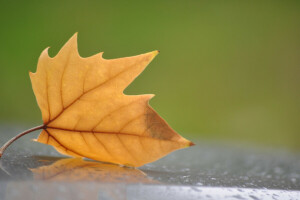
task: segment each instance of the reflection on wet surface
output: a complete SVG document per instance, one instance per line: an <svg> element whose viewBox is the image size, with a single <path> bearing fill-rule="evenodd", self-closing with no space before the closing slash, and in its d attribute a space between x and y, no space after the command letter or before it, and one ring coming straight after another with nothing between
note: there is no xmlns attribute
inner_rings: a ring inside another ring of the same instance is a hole
<svg viewBox="0 0 300 200"><path fill-rule="evenodd" d="M33 173L33 177L35 180L56 181L99 181L109 183L156 183L152 179L148 178L147 175L138 169L122 167L116 165L83 160L80 158L69 158L65 159L61 159L56 161L52 164L47 166L42 166L31 170Z"/></svg>
<svg viewBox="0 0 300 200"><path fill-rule="evenodd" d="M122 166L106 163L102 163L94 161L88 160L84 160L80 158L63 158L55 157L35 156L30 157L20 158L18 163L14 162L10 162L6 159L0 161L0 168L6 175L7 180L28 180L59 181L96 181L106 183L149 183L154 184L159 182L154 180L150 178L142 171L138 169L134 168L122 167ZM2 180L4 177L2 175Z"/></svg>

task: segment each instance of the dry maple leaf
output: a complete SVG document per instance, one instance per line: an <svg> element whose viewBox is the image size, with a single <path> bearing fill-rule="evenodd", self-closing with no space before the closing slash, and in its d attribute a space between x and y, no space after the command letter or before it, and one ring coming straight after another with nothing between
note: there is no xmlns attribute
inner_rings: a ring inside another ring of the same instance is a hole
<svg viewBox="0 0 300 200"><path fill-rule="evenodd" d="M123 91L145 68L159 52L155 51L137 56L114 59L102 59L102 53L86 58L80 57L77 48L77 34L75 34L62 48L54 58L49 57L48 48L43 51L39 59L36 73L29 73L37 101L42 113L43 125L36 127L17 136L17 138L34 130L43 129L36 141L53 146L60 153L76 157L84 157L105 162L137 167L156 160L175 150L193 145L193 143L180 136L149 106L149 100L155 95L125 95ZM13 139L0 150L0 156L7 146L12 143Z"/></svg>

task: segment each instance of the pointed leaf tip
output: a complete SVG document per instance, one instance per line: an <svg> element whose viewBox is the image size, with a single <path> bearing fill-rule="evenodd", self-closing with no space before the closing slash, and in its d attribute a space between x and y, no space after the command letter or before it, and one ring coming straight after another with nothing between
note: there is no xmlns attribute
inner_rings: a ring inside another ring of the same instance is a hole
<svg viewBox="0 0 300 200"><path fill-rule="evenodd" d="M191 143L190 141L189 146L194 146L196 144L192 142Z"/></svg>
<svg viewBox="0 0 300 200"><path fill-rule="evenodd" d="M154 50L156 51L153 51L154 56L158 55L160 52L159 50Z"/></svg>
<svg viewBox="0 0 300 200"><path fill-rule="evenodd" d="M70 40L74 38L77 39L78 35L78 32L75 32L70 39Z"/></svg>

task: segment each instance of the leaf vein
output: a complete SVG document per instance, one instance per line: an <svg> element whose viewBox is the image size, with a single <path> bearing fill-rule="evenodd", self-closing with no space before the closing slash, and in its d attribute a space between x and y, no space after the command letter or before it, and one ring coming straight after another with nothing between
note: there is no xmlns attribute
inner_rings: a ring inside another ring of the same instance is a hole
<svg viewBox="0 0 300 200"><path fill-rule="evenodd" d="M48 73L46 70L46 85L47 99L48 114L48 120L46 121L50 121L51 119L50 105L49 98L49 90L48 81L49 83L48 77Z"/></svg>
<svg viewBox="0 0 300 200"><path fill-rule="evenodd" d="M92 132L92 133L98 142L99 144L100 142L101 147L102 145L104 149L107 153L107 154L113 158L115 158L109 150L101 140L96 136L94 132Z"/></svg>
<svg viewBox="0 0 300 200"><path fill-rule="evenodd" d="M125 126L126 127L131 123L136 120L140 117L144 115L144 113L143 113L139 115L138 115L130 120L122 126L119 130L120 133L124 128L125 130Z"/></svg>
<svg viewBox="0 0 300 200"><path fill-rule="evenodd" d="M116 134L116 135L120 142L123 147L133 159L135 161L137 161L137 159L133 154L127 147L123 142L121 138L120 138L118 134Z"/></svg>
<svg viewBox="0 0 300 200"><path fill-rule="evenodd" d="M100 125L103 121L103 120L113 113L120 110L121 109L135 103L139 101L139 99L136 100L129 103L130 104L123 105L114 110L107 114L98 121L100 122L96 122L98 123L90 130L94 131L96 127Z"/></svg>
<svg viewBox="0 0 300 200"><path fill-rule="evenodd" d="M109 79L108 79L92 88L83 93L72 101L69 105L63 108L60 113L57 114L53 119L48 121L46 124L46 125L57 119L64 111L70 107L76 102L83 96L92 91L100 87L110 81L114 79L131 68L135 66L136 65L131 65L131 66L122 71L118 73L114 76Z"/></svg>
<svg viewBox="0 0 300 200"><path fill-rule="evenodd" d="M47 129L54 129L63 131L74 132L82 132L91 133L108 134L125 135L139 137L155 139L162 140L167 140L169 139L158 138L154 138L150 136L144 135L139 135L127 133L117 132L100 131L93 131L79 130L75 130L63 128L59 128L48 126L47 125ZM144 133L146 131L145 129Z"/></svg>
<svg viewBox="0 0 300 200"><path fill-rule="evenodd" d="M60 146L64 148L68 151L69 151L82 157L87 157L73 150L68 148L63 144L55 137L51 134L50 135L50 131L46 129L44 129L48 134L48 135L52 137L52 139L54 139Z"/></svg>
<svg viewBox="0 0 300 200"><path fill-rule="evenodd" d="M62 108L64 109L63 93L63 82L66 69L69 65L70 58L71 56L71 52L69 51L67 59L64 67L63 70L61 77L60 91L61 99Z"/></svg>

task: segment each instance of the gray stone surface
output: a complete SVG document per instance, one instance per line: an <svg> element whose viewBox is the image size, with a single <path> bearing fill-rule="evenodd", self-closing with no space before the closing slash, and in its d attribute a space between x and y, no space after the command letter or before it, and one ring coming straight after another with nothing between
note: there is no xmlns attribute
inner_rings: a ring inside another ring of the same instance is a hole
<svg viewBox="0 0 300 200"><path fill-rule="evenodd" d="M15 143L6 151L0 161L0 199L134 199L249 199L253 200L260 199L300 199L300 152L293 152L282 149L256 148L252 146L206 141L197 142L195 147L177 151L156 162L148 164L138 169L126 168L104 163L67 158L55 152L52 147L30 141L37 133L26 136ZM1 125L0 130L0 138L1 144L21 130L14 127Z"/></svg>

